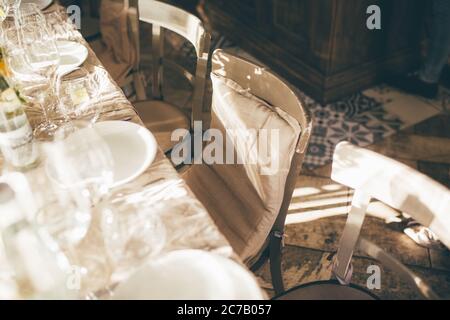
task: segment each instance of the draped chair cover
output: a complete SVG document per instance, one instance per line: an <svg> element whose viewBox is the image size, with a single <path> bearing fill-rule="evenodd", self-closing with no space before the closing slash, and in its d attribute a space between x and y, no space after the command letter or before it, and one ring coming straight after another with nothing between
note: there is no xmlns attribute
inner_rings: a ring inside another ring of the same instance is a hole
<svg viewBox="0 0 450 320"><path fill-rule="evenodd" d="M101 4L100 19L100 27L102 38L99 48L96 48L96 52L102 63L117 83L122 86L136 62L138 55L135 44L133 42L128 19L129 5L128 1L118 0L102 0Z"/></svg>

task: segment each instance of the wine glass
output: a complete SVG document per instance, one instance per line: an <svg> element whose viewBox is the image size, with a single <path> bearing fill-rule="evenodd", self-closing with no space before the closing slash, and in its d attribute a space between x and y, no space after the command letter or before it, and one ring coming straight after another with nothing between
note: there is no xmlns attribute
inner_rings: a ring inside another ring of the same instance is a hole
<svg viewBox="0 0 450 320"><path fill-rule="evenodd" d="M36 85L41 86L46 80L45 78L36 74L26 60L24 51L21 45L19 35L15 26L10 25L2 27L3 33L2 53L5 65L5 73L7 73L10 81L12 81L14 86L21 86L21 93L26 95L31 101L35 98L33 89Z"/></svg>
<svg viewBox="0 0 450 320"><path fill-rule="evenodd" d="M10 4L11 1L9 0L0 0L0 23L4 21L6 18L9 12Z"/></svg>
<svg viewBox="0 0 450 320"><path fill-rule="evenodd" d="M114 177L114 163L111 152L108 145L102 137L90 123L85 121L76 120L65 123L58 128L53 137L53 143L59 146L61 160L59 162L57 167L53 169L50 173L62 186L80 186L90 198L93 205L98 204L103 197L108 191L113 183Z"/></svg>
<svg viewBox="0 0 450 320"><path fill-rule="evenodd" d="M8 5L9 9L10 10L6 11L8 16L13 16L19 7L20 7L22 0L4 0Z"/></svg>
<svg viewBox="0 0 450 320"><path fill-rule="evenodd" d="M62 116L58 114L59 98L59 76L57 71L60 61L60 57L56 42L48 30L46 21L41 12L35 4L31 3L27 3L20 6L17 12L16 21L19 37L19 42L21 46L26 63L32 69L34 73L47 80L46 87L40 92L39 99L44 112L45 120L35 130L35 136L39 138L46 138L51 137L62 122L54 119Z"/></svg>
<svg viewBox="0 0 450 320"><path fill-rule="evenodd" d="M126 200L117 199L108 203L102 210L102 215L101 228L106 249L115 266L115 277L120 280L128 275L132 271L137 268L150 257L155 256L161 252L166 242L166 228L159 215L148 207L138 205Z"/></svg>
<svg viewBox="0 0 450 320"><path fill-rule="evenodd" d="M45 17L43 13L35 3L28 2L26 3L21 3L21 1L14 0L10 0L10 2L15 2L10 4L10 11L17 23L19 25L26 22L38 19L45 22L46 21Z"/></svg>
<svg viewBox="0 0 450 320"><path fill-rule="evenodd" d="M77 186L70 186L63 189L57 181L53 181L46 176L38 182L39 189L35 193L39 207L35 217L35 221L38 226L44 228L54 239L62 249L68 249L78 244L81 240L85 238L92 220L92 209L89 197L85 194L83 189ZM54 168L58 166L53 162L60 158L60 151L58 146L52 145L45 145L43 147L46 160L45 165L46 168Z"/></svg>
<svg viewBox="0 0 450 320"><path fill-rule="evenodd" d="M1 71L3 72L4 65L2 52L1 48L3 43L3 29L1 25L2 25L3 21L7 18L9 10L9 4L8 0L0 0L0 57Z"/></svg>
<svg viewBox="0 0 450 320"><path fill-rule="evenodd" d="M101 88L102 90L101 78L99 79L97 70L94 72L90 72L81 66L78 70L72 72L64 77L61 82L60 107L66 116L71 119L83 119L95 123L99 118L101 109L99 105L101 97Z"/></svg>
<svg viewBox="0 0 450 320"><path fill-rule="evenodd" d="M66 124L58 129L54 136L54 140L43 144L45 179L40 179L40 183L34 183L42 187L35 191L41 195L41 209L37 217L37 222L41 225L47 226L51 234L61 243L71 245L75 244L83 239L89 227L94 210L94 206L112 183L112 168L113 164L109 148L95 130L87 123L80 121L76 121Z"/></svg>
<svg viewBox="0 0 450 320"><path fill-rule="evenodd" d="M38 73L28 64L14 21L4 22L2 30L3 32L2 55L4 64L1 65L2 74L8 78L9 84L20 91L20 95L28 102L27 107L27 111L30 115L33 114L32 118L37 120L42 118L43 115L45 119L50 119L50 115L47 114L47 108L44 108L46 101L44 93L48 88L48 79Z"/></svg>
<svg viewBox="0 0 450 320"><path fill-rule="evenodd" d="M44 227L55 237L73 265L80 269L81 280L81 296L108 286L112 269L111 264L105 250L101 250L103 241L96 217L100 216L99 212L102 206L99 204L108 191L113 181L113 162L109 148L104 139L89 122L81 121L72 121L64 124L58 128L53 136L53 141L45 143L46 147L45 158L45 169L48 187L53 186L52 195L46 197L45 206L37 215L36 220L40 226Z"/></svg>

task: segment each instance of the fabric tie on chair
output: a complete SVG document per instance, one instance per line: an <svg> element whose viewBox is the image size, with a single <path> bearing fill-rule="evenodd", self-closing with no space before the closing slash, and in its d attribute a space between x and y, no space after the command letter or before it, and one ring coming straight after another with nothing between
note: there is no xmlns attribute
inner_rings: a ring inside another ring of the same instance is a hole
<svg viewBox="0 0 450 320"><path fill-rule="evenodd" d="M137 59L137 52L130 35L128 19L128 14L129 6L128 1L106 0L102 0L100 18L100 28L102 36L101 48L96 51L98 57L114 79L121 87L126 78L135 64Z"/></svg>

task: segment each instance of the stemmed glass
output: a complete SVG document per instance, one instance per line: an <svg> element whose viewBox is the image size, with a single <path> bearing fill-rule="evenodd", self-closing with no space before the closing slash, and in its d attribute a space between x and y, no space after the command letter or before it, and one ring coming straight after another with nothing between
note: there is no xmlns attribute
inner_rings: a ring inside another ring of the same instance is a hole
<svg viewBox="0 0 450 320"><path fill-rule="evenodd" d="M3 22L7 17L9 10L9 4L8 0L0 0L0 70L1 72L5 72L5 65L4 63L2 50L1 48L3 44L3 29L1 26Z"/></svg>
<svg viewBox="0 0 450 320"><path fill-rule="evenodd" d="M87 69L81 67L64 77L61 82L60 109L65 114L68 119L82 119L94 123L99 119L101 108L99 107L102 91L102 78L98 76L100 69L90 73Z"/></svg>
<svg viewBox="0 0 450 320"><path fill-rule="evenodd" d="M49 31L45 17L36 5L32 3L27 3L21 5L14 13L13 23L4 28L5 37L5 54L8 67L24 91L28 91L28 96L40 104L45 120L35 130L35 137L47 139L52 136L63 120L54 120L58 117L61 118L58 113L59 99L59 85L60 81L57 71L60 61L60 57L56 43L53 36Z"/></svg>
<svg viewBox="0 0 450 320"><path fill-rule="evenodd" d="M11 1L9 0L0 0L0 23L4 21L6 18L9 12L10 4Z"/></svg>
<svg viewBox="0 0 450 320"><path fill-rule="evenodd" d="M161 218L151 208L139 205L123 199L115 199L103 208L101 226L106 249L115 266L115 276L119 281L129 275L129 272L137 268L149 258L160 253L166 243L166 228Z"/></svg>
<svg viewBox="0 0 450 320"><path fill-rule="evenodd" d="M27 64L33 69L35 73L48 80L46 90L42 90L40 99L45 115L45 122L41 124L36 128L35 133L37 137L52 135L59 126L56 121L50 119L49 114L57 111L59 103L59 77L57 71L60 61L60 57L57 46L47 27L45 19L42 21L40 11L36 5L29 3L20 7L18 19L18 29L22 46Z"/></svg>
<svg viewBox="0 0 450 320"><path fill-rule="evenodd" d="M85 121L75 120L66 123L58 128L53 137L53 143L60 146L63 161L60 161L61 170L57 172L57 180L64 185L76 185L80 186L88 193L93 205L98 204L110 188L113 183L113 169L114 163L111 152L105 141L96 130L91 123Z"/></svg>
<svg viewBox="0 0 450 320"><path fill-rule="evenodd" d="M2 29L3 33L2 51L5 64L5 71L8 75L10 80L14 86L21 88L21 94L25 95L28 99L34 100L36 87L42 88L42 82L45 82L45 79L35 73L25 59L25 53L22 47L19 35L15 26L7 25L9 26L4 25Z"/></svg>
<svg viewBox="0 0 450 320"><path fill-rule="evenodd" d="M9 9L10 10L6 11L8 15L14 15L18 8L20 7L22 0L3 0L8 3Z"/></svg>
<svg viewBox="0 0 450 320"><path fill-rule="evenodd" d="M39 224L46 226L59 242L70 245L78 243L86 234L91 221L93 207L99 200L112 183L112 170L113 164L109 148L101 137L87 122L75 121L63 125L56 131L52 142L42 144L44 163L45 178L38 184L43 188L36 191L38 195L41 194L41 209L37 217Z"/></svg>
<svg viewBox="0 0 450 320"><path fill-rule="evenodd" d="M72 121L66 123L58 128L53 136L53 141L44 143L44 168L46 173L47 187L42 186L43 199L44 203L36 216L36 221L39 226L45 228L57 241L68 257L71 263L81 271L81 296L108 286L112 271L112 267L106 252L101 250L103 241L97 219L101 210L100 202L105 196L113 182L113 160L108 146L102 137L88 121Z"/></svg>

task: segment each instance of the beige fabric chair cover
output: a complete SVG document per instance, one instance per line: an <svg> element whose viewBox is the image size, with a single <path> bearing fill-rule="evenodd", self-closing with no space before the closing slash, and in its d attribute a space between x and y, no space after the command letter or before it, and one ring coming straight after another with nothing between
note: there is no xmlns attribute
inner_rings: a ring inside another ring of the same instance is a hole
<svg viewBox="0 0 450 320"><path fill-rule="evenodd" d="M129 27L128 18L128 14L129 6L128 1L116 0L102 0L101 4L100 21L100 28L102 36L101 46L96 51L97 55L102 63L117 83L121 86L123 86L126 78L136 63L137 57L136 47L132 40L131 32Z"/></svg>
<svg viewBox="0 0 450 320"><path fill-rule="evenodd" d="M210 213L220 229L226 236L235 250L244 261L248 262L257 255L264 244L278 215L284 196L286 181L301 131L298 121L279 108L271 106L254 96L231 80L212 74L213 90L213 98L211 128L221 130L225 141L226 133L225 129L239 130L268 129L269 145L275 148L264 152L257 152L262 148L251 148L257 145L257 136L252 136L248 139L233 139L231 146L241 158L245 164L229 164L195 165L186 174L185 178L191 188ZM271 139L271 129L275 129L279 134ZM223 158L226 159L226 150L223 150ZM240 132L234 137L239 137Z"/></svg>

